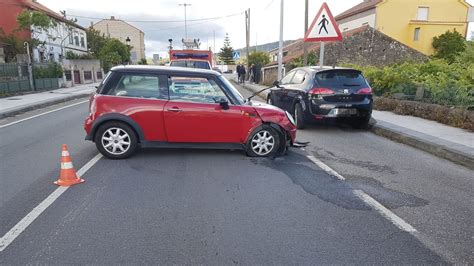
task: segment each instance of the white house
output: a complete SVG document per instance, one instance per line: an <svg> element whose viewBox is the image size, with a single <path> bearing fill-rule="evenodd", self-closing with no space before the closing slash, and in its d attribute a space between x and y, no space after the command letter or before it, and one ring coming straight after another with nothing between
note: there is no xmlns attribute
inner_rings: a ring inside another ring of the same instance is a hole
<svg viewBox="0 0 474 266"><path fill-rule="evenodd" d="M68 51L71 51L79 55L87 53L87 38L85 28L77 24L70 21L36 1L25 1L24 3L30 10L34 10L42 12L47 15L55 21L57 25L46 32L36 28L32 28L31 37L36 39L44 43L33 49L33 58L35 62L45 62L54 61L58 62L65 58Z"/></svg>

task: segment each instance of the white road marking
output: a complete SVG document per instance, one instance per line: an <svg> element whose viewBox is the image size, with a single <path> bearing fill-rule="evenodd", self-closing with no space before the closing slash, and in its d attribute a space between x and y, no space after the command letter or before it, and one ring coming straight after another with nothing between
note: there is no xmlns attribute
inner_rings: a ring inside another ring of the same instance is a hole
<svg viewBox="0 0 474 266"><path fill-rule="evenodd" d="M334 176L340 180L344 182L345 178L327 165L312 155L308 155L307 158L309 159L318 166L325 171L330 175Z"/></svg>
<svg viewBox="0 0 474 266"><path fill-rule="evenodd" d="M23 231L53 203L70 187L59 187L54 191L44 200L29 213L23 218L0 239L0 253L7 248ZM79 177L83 175L96 163L102 158L102 154L98 154L93 158L80 169L77 173Z"/></svg>
<svg viewBox="0 0 474 266"><path fill-rule="evenodd" d="M404 231L411 233L417 232L417 230L398 216L381 204L366 193L360 190L355 190L354 192L357 197L358 197L368 205L370 206L378 212L384 217L390 221L399 228Z"/></svg>
<svg viewBox="0 0 474 266"><path fill-rule="evenodd" d="M51 113L65 109L71 107L87 102L89 102L89 100L85 100L87 101L83 101L66 106L56 109L52 110L39 114L16 121L3 125L0 126L0 129L22 122L38 117Z"/></svg>
<svg viewBox="0 0 474 266"><path fill-rule="evenodd" d="M416 233L417 231L415 228L406 222L401 218L366 193L360 190L354 190L354 194L359 198L366 204L375 210L385 218L391 222L396 226L402 230L411 233ZM309 159L318 166L325 171L330 175L335 177L342 181L346 180L345 178L330 167L312 155L307 155L308 160Z"/></svg>

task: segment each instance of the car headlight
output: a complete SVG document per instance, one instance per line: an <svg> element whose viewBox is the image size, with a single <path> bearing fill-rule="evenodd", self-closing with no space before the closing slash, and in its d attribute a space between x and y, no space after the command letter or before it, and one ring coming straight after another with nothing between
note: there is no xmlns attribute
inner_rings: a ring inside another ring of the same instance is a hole
<svg viewBox="0 0 474 266"><path fill-rule="evenodd" d="M287 117L292 124L295 125L296 125L295 121L293 117L289 112L285 111L285 112L287 116Z"/></svg>

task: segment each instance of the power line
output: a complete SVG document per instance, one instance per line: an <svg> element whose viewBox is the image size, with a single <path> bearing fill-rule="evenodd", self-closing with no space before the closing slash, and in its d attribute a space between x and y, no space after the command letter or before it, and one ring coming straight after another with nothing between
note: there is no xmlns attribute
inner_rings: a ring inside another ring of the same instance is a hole
<svg viewBox="0 0 474 266"><path fill-rule="evenodd" d="M129 20L119 19L126 22L143 23L181 23L185 21L186 20ZM214 20L231 17L241 15L245 12L241 12L227 15L223 16L206 18L194 19L187 19L188 22L199 21ZM93 17L77 15L68 14L68 17L82 18L84 19L105 20L109 18L96 17Z"/></svg>

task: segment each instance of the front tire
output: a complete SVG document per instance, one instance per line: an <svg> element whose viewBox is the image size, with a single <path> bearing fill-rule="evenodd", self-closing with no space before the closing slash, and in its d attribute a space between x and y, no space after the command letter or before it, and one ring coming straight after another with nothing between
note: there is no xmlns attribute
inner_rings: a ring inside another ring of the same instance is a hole
<svg viewBox="0 0 474 266"><path fill-rule="evenodd" d="M275 129L268 125L263 125L254 131L249 138L246 145L247 149L247 154L251 157L267 157L272 156L278 152L280 145L280 137L278 133Z"/></svg>
<svg viewBox="0 0 474 266"><path fill-rule="evenodd" d="M297 129L303 129L305 128L304 113L302 107L300 103L296 103L294 109L294 117L296 124Z"/></svg>
<svg viewBox="0 0 474 266"><path fill-rule="evenodd" d="M114 122L108 122L100 126L97 131L95 135L95 141L97 149L106 157L110 159L124 159L128 158L135 153L138 145L137 137L135 133L131 127L126 124L121 122Z"/></svg>

